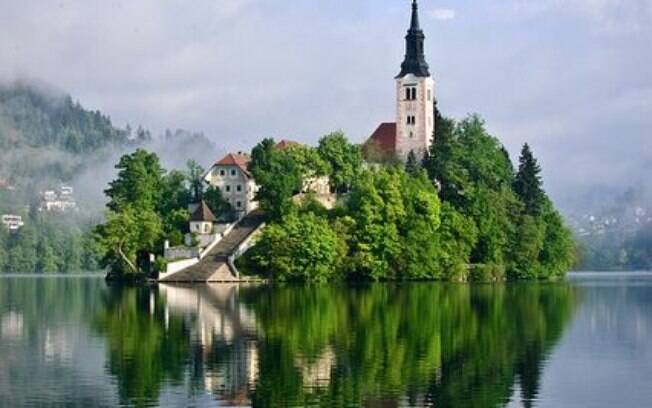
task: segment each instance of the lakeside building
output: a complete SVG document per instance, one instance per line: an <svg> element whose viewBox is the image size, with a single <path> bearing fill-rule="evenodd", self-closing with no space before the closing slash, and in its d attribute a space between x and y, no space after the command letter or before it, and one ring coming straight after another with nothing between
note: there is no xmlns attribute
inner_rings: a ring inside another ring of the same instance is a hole
<svg viewBox="0 0 652 408"><path fill-rule="evenodd" d="M255 198L258 188L253 177L249 171L248 166L251 160L250 156L241 152L237 153L230 153L219 160L210 168L204 177L204 180L211 185L219 189L225 200L229 202L236 213L240 217L258 208L258 203Z"/></svg>
<svg viewBox="0 0 652 408"><path fill-rule="evenodd" d="M230 203L239 218L259 208L259 203L256 198L259 187L248 168L252 158L247 154L239 152L228 154L216 162L207 172L204 177L205 182L219 189L226 201ZM330 196L330 180L328 176L316 176L306 175L299 196L312 193L319 197ZM301 143L283 139L273 147L279 150L286 150L296 146L301 146Z"/></svg>
<svg viewBox="0 0 652 408"><path fill-rule="evenodd" d="M434 137L435 122L434 109L436 104L435 91L435 84L426 61L424 50L425 36L420 26L417 0L413 0L410 27L405 38L406 42L406 54L399 74L395 77L396 95L395 103L396 107L396 113L395 122L388 122L380 124L363 146L364 154L369 158L387 159L396 158L406 161L409 154L413 152L418 160L422 159L429 150Z"/></svg>

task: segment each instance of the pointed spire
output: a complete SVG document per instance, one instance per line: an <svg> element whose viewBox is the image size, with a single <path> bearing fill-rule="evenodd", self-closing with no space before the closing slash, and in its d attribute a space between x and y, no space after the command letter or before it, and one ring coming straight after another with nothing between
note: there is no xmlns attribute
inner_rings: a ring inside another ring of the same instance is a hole
<svg viewBox="0 0 652 408"><path fill-rule="evenodd" d="M418 7L417 0L413 0L412 5L412 13L410 31L420 31L419 17L418 12Z"/></svg>
<svg viewBox="0 0 652 408"><path fill-rule="evenodd" d="M410 27L405 38L406 40L406 55L401 67L401 71L397 78L401 78L409 74L412 74L418 77L430 77L429 66L425 60L424 49L424 44L425 36L420 27L417 0L413 0L412 5L412 11Z"/></svg>

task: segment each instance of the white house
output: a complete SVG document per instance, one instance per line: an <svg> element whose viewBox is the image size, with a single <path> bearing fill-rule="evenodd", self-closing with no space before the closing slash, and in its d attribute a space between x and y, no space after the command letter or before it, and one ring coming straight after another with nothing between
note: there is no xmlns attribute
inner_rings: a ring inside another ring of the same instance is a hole
<svg viewBox="0 0 652 408"><path fill-rule="evenodd" d="M11 231L16 231L23 227L24 223L21 216L9 214L6 214L1 217L2 224L6 227Z"/></svg>
<svg viewBox="0 0 652 408"><path fill-rule="evenodd" d="M213 230L214 224L217 220L213 213L203 200L201 202L191 216L189 221L190 227L190 232L199 235L209 235L213 234Z"/></svg>
<svg viewBox="0 0 652 408"><path fill-rule="evenodd" d="M64 212L77 209L77 204L73 196L73 188L65 185L60 187L59 193L52 190L44 191L42 194L41 206L39 207L40 211L53 212L53 211Z"/></svg>
<svg viewBox="0 0 652 408"><path fill-rule="evenodd" d="M234 154L230 153L214 164L205 175L205 181L220 190L224 199L228 201L240 217L258 208L258 203L255 196L258 188L253 177L247 168L251 160L248 155L241 153Z"/></svg>

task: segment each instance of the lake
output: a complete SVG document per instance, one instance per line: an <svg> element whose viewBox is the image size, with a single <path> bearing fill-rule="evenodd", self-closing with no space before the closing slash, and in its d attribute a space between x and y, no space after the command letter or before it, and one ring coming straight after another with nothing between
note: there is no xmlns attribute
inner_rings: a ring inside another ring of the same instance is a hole
<svg viewBox="0 0 652 408"><path fill-rule="evenodd" d="M100 277L0 277L0 407L44 406L170 406L325 406L399 407L404 406L465 407L640 407L652 405L652 273L612 274L571 274L566 282L493 285L468 285L420 283L396 285L250 286L218 285L198 287L166 285L137 288L107 286Z"/></svg>

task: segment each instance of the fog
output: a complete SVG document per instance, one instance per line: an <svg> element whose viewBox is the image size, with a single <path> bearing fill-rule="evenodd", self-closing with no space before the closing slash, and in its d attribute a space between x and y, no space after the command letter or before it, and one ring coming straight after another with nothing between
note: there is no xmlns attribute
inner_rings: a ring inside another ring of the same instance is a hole
<svg viewBox="0 0 652 408"><path fill-rule="evenodd" d="M381 121L394 120L394 78L403 56L403 39L409 18L409 1L390 0L316 0L293 2L274 0L197 0L193 2L144 0L138 1L61 0L56 2L24 1L0 1L0 79L35 78L65 90L87 107L111 115L118 126L139 122L159 136L167 128L201 129L216 147L208 156L202 148L189 154L206 166L223 151L248 149L264 136L282 137L313 143L322 135L341 128L356 142L362 142ZM504 142L516 161L521 144L529 142L542 163L546 188L558 204L568 212L609 203L630 186L647 186L652 163L652 147L649 139L652 126L652 0L421 0L422 25L427 36L426 53L437 84L437 96L443 113L459 118L476 111L486 119L489 130ZM80 185L97 185L111 172L112 158L102 161L94 171L80 176ZM162 141L158 151L172 153L169 158L184 159Z"/></svg>

